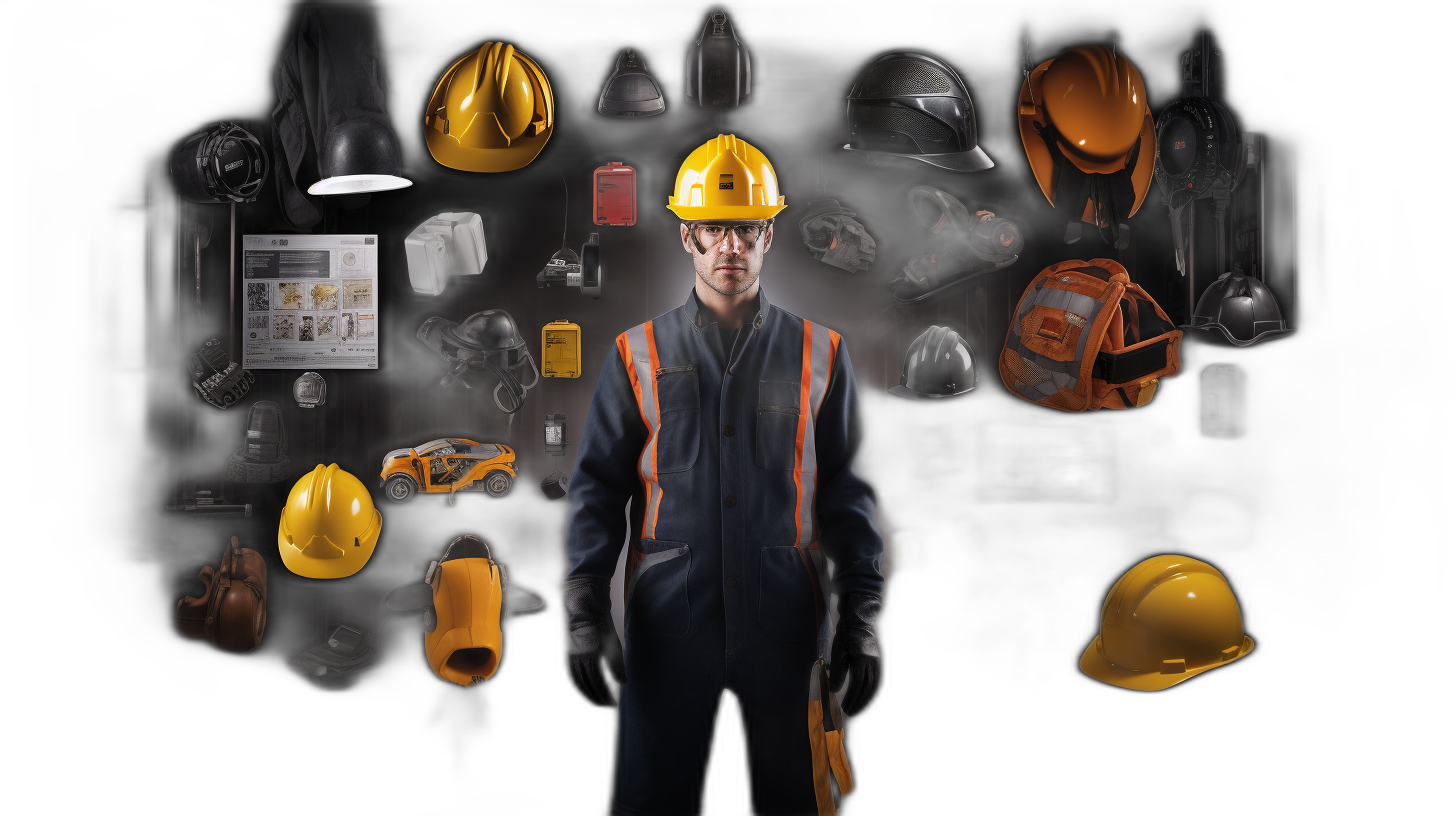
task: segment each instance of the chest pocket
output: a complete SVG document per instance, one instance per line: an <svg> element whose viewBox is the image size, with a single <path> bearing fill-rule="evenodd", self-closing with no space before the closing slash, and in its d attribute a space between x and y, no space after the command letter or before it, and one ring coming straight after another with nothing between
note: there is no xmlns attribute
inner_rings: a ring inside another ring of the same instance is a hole
<svg viewBox="0 0 1456 816"><path fill-rule="evenodd" d="M800 414L801 383L797 382L763 380L759 382L756 418L755 460L758 467L769 470L790 470L794 469L795 450Z"/></svg>
<svg viewBox="0 0 1456 816"><path fill-rule="evenodd" d="M694 366L688 365L661 367L656 373L657 395L659 403L660 425L656 450L657 472L662 473L686 472L696 463L701 433L699 386Z"/></svg>

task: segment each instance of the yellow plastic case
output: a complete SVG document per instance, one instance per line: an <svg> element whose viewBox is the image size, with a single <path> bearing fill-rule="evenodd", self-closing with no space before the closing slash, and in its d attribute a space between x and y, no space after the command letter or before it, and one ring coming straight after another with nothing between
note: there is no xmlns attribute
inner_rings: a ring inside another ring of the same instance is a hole
<svg viewBox="0 0 1456 816"><path fill-rule="evenodd" d="M542 373L544 377L565 378L579 378L581 374L581 330L579 325L565 320L557 320L544 325L542 331Z"/></svg>

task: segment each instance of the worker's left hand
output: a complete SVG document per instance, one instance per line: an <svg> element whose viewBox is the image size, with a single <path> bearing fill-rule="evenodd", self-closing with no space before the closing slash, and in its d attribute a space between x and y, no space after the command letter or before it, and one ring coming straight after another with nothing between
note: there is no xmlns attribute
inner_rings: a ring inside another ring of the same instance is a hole
<svg viewBox="0 0 1456 816"><path fill-rule="evenodd" d="M841 597L839 603L839 619L831 650L829 671L831 690L837 692L848 678L848 691L842 702L842 710L847 715L856 715L868 705L876 693L880 678L880 656L874 629L875 619L881 607L881 597L870 593L851 592Z"/></svg>

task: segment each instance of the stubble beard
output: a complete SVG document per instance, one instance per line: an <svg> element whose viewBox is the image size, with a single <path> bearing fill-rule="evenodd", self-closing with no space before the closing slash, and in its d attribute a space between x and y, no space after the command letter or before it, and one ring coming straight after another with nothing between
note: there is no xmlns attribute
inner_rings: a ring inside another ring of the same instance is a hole
<svg viewBox="0 0 1456 816"><path fill-rule="evenodd" d="M759 271L754 269L754 265L749 258L739 256L738 260L745 265L746 270L742 277L735 281L718 274L714 266L710 266L707 270L696 269L698 277L711 289L715 292L726 297L739 295L749 290L760 279Z"/></svg>

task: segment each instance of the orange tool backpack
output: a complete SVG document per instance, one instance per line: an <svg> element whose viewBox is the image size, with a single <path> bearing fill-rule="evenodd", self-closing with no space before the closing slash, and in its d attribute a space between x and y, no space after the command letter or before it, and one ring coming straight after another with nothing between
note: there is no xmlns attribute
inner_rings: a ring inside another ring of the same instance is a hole
<svg viewBox="0 0 1456 816"><path fill-rule="evenodd" d="M1138 285L1131 283L1124 267L1108 258L1087 261L1069 260L1047 267L1034 278L1016 305L998 367L1003 382L1010 391L1028 401L1069 412L1143 406L1152 400L1160 377L1176 375L1181 367L1179 350L1183 333L1175 328L1165 312Z"/></svg>

